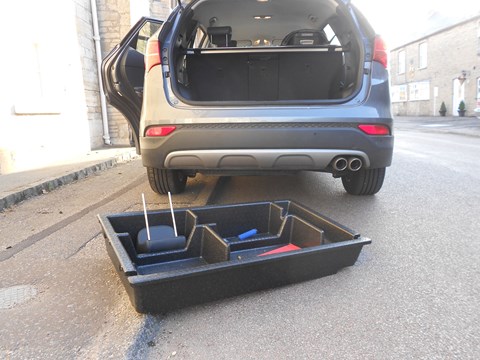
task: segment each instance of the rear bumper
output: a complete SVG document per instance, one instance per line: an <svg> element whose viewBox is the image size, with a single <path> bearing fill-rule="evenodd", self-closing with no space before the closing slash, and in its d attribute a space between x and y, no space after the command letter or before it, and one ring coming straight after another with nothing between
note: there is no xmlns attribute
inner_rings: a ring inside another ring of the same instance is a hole
<svg viewBox="0 0 480 360"><path fill-rule="evenodd" d="M203 124L178 126L174 132L165 137L140 137L143 164L147 167L202 170L300 170L329 171L328 165L337 156L356 156L362 159L364 166L368 168L378 168L390 166L392 159L394 136L368 136L358 129L355 124L284 124Z"/></svg>
<svg viewBox="0 0 480 360"><path fill-rule="evenodd" d="M168 154L164 163L164 168L179 169L197 169L201 170L216 169L234 170L238 169L245 170L319 170L326 169L333 159L338 156L353 157L361 158L364 165L369 168L370 161L367 155L361 151L341 150L297 149L272 149L268 150L262 149L238 149L234 150L228 149L219 149L215 150L193 150L175 151Z"/></svg>

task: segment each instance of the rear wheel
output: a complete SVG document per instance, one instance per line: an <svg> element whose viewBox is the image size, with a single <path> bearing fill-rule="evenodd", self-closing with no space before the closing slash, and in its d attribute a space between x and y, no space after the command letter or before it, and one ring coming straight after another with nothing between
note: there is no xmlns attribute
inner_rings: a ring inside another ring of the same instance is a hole
<svg viewBox="0 0 480 360"><path fill-rule="evenodd" d="M383 184L385 175L385 168L379 168L375 169L361 169L356 172L351 172L346 175L342 176L342 182L345 189L349 194L356 195L372 195L377 193L381 188Z"/></svg>
<svg viewBox="0 0 480 360"><path fill-rule="evenodd" d="M147 167L147 172L150 185L153 191L159 194L167 194L169 191L173 194L177 194L182 193L185 189L187 179L187 175L183 171L179 170L160 169L156 168Z"/></svg>

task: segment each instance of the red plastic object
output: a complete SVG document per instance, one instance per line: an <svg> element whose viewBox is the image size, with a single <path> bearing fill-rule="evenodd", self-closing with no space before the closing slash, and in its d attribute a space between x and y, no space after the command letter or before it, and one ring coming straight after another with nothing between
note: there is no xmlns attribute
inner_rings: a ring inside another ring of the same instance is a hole
<svg viewBox="0 0 480 360"><path fill-rule="evenodd" d="M301 248L293 244L291 244L284 246L267 252L257 256L263 256L275 254L292 251L301 249Z"/></svg>

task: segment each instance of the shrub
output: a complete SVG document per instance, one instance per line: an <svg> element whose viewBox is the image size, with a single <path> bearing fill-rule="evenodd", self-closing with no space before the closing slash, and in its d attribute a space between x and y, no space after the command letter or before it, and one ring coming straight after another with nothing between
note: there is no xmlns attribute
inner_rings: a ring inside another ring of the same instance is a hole
<svg viewBox="0 0 480 360"><path fill-rule="evenodd" d="M445 102L442 102L440 108L440 113L445 113L447 109L446 108Z"/></svg>

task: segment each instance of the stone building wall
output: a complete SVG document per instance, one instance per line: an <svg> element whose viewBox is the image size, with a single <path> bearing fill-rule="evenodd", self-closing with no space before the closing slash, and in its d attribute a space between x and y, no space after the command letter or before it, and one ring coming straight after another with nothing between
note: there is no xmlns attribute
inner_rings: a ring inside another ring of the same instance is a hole
<svg viewBox="0 0 480 360"><path fill-rule="evenodd" d="M99 87L96 55L95 44L93 38L92 12L90 0L74 0L75 4L77 32L81 58L84 87L87 109L87 117L90 134L90 142L92 150L103 146L103 126L101 113Z"/></svg>
<svg viewBox="0 0 480 360"><path fill-rule="evenodd" d="M88 40L89 22L85 3L79 0L64 1L50 0L25 0L21 2L6 2L3 9L8 16L4 17L2 25L12 30L13 40L8 42L8 53L16 56L3 56L1 60L2 68L9 70L3 72L0 94L0 174L4 174L44 167L63 162L87 152L91 149L89 118L96 119L95 99L87 101L85 89L88 82L89 89L95 89L95 77L84 77L85 69L89 69L92 57L91 46ZM19 19L24 23L29 26L19 26Z"/></svg>
<svg viewBox="0 0 480 360"><path fill-rule="evenodd" d="M480 77L480 16L472 19L395 49L390 53L392 93L394 93L399 90L399 86L406 86L408 99L401 99L406 101L395 101L395 96L392 94L392 107L395 115L420 116L439 116L438 111L442 102L445 102L447 109L447 115L456 115L456 111L460 97L456 97L456 103L454 104L454 86L454 81L459 85L463 84L467 115L474 115L473 109L477 108L477 82ZM428 99L420 100L411 100L410 95L410 87L419 83L429 84L428 93ZM427 65L424 69L419 67L419 47L421 43L427 43ZM399 74L399 55L400 51L405 51L405 70L404 74ZM438 88L438 96L435 97L434 88Z"/></svg>
<svg viewBox="0 0 480 360"><path fill-rule="evenodd" d="M150 16L154 18L162 20L166 20L171 12L171 8L175 7L177 2L174 0L150 0Z"/></svg>
<svg viewBox="0 0 480 360"><path fill-rule="evenodd" d="M130 23L130 0L97 0L97 4L100 36L102 40L101 42L102 52L102 58L106 56L113 48L114 46L118 44L131 28ZM108 116L110 137L113 145L129 145L129 133L128 124L123 115L110 105L108 105Z"/></svg>
<svg viewBox="0 0 480 360"><path fill-rule="evenodd" d="M10 15L4 18L4 28L14 29L14 37L23 41L10 41L8 53L19 55L1 57L2 68L7 69L2 78L4 86L0 90L0 174L39 168L62 162L103 146L103 126L101 112L96 52L93 36L91 0L41 0L25 0L21 2L5 3L4 9ZM139 8L139 0L111 0L96 0L102 41L102 58L126 35L131 27L130 12ZM127 122L121 114L109 106L109 129L113 145L129 145L129 134ZM150 10L154 17L165 19L170 11L170 1L145 0L140 8ZM18 18L30 26L18 27Z"/></svg>

